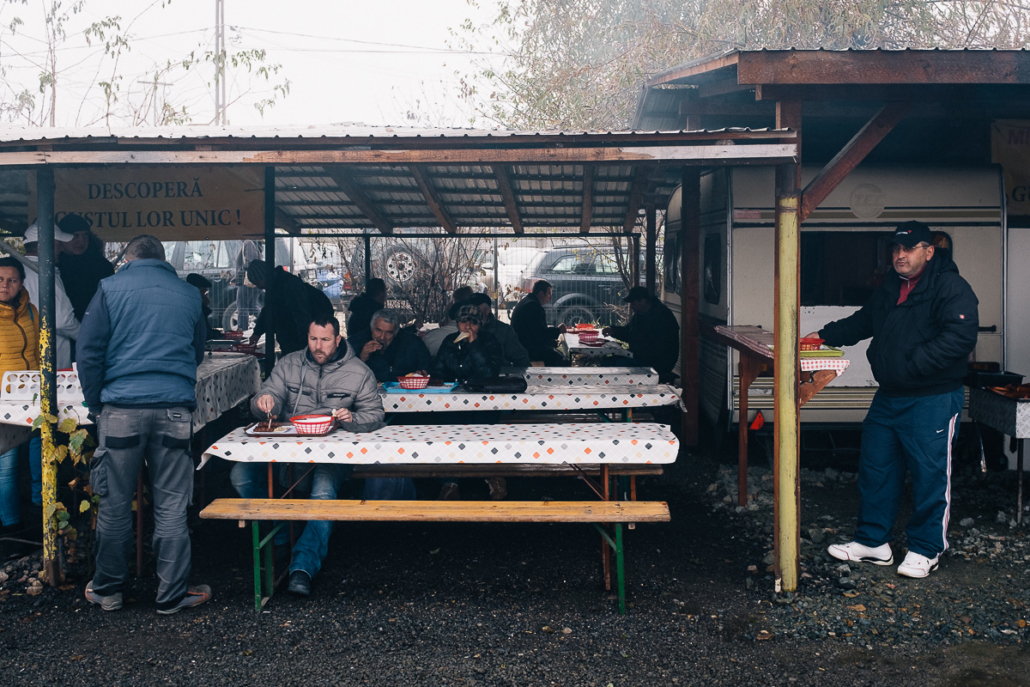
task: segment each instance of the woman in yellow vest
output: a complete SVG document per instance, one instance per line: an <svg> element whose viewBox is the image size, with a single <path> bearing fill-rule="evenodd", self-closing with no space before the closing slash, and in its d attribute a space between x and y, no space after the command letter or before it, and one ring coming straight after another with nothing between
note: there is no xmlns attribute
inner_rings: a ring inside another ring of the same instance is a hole
<svg viewBox="0 0 1030 687"><path fill-rule="evenodd" d="M24 267L13 257L0 258L0 375L9 371L38 370L39 345L38 341L39 321L38 311L30 302L28 292L22 287L25 276ZM0 455L0 521L2 525L0 532L7 533L22 530L18 486L18 464L19 448L15 447ZM40 441L37 436L30 441L29 452L33 486L33 501L41 504L41 470Z"/></svg>

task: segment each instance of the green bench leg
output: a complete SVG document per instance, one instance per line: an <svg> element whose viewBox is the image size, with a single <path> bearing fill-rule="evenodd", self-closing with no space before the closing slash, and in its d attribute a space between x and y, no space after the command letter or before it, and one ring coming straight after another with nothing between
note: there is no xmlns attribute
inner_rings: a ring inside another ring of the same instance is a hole
<svg viewBox="0 0 1030 687"><path fill-rule="evenodd" d="M604 526L598 523L594 523L595 528L599 531L603 539L614 552L616 560L616 583L620 615L626 615L625 592L624 555L622 522L613 524L614 530L614 538Z"/></svg>
<svg viewBox="0 0 1030 687"><path fill-rule="evenodd" d="M274 595L274 535L287 524L281 523L273 527L271 531L262 539L260 535L260 521L252 521L252 544L253 550L255 610L260 613L265 603Z"/></svg>

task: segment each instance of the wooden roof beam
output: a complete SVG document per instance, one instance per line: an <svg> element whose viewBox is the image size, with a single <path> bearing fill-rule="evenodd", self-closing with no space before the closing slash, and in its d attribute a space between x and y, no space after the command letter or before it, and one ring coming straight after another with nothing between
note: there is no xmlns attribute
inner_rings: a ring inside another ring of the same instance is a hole
<svg viewBox="0 0 1030 687"><path fill-rule="evenodd" d="M855 135L803 190L799 219L802 223L839 184L904 117L909 109L909 103L892 103L885 106L858 131Z"/></svg>
<svg viewBox="0 0 1030 687"><path fill-rule="evenodd" d="M514 232L520 234L524 232L523 224L519 215L514 193L509 175L506 167L502 165L494 165L492 168L497 181L500 193Z"/></svg>
<svg viewBox="0 0 1030 687"><path fill-rule="evenodd" d="M581 220L580 231L583 235L589 232L593 218L593 193L594 189L595 167L585 164L583 178L583 189L581 211Z"/></svg>
<svg viewBox="0 0 1030 687"><path fill-rule="evenodd" d="M638 218L639 211L642 205L647 185L651 177L652 168L648 166L642 166L637 168L630 188L629 203L623 229L626 234L631 233L635 226Z"/></svg>
<svg viewBox="0 0 1030 687"><path fill-rule="evenodd" d="M812 50L762 50L741 52L737 56L737 82L743 84L843 84L849 86L861 84L974 84L1030 84L1030 53L1022 51L968 50L883 50L834 51Z"/></svg>
<svg viewBox="0 0 1030 687"><path fill-rule="evenodd" d="M327 168L326 173L337 185L344 194L351 200L382 234L391 234L393 229L389 221L381 214L373 201L368 197L348 174L338 169Z"/></svg>
<svg viewBox="0 0 1030 687"><path fill-rule="evenodd" d="M433 184L424 165L413 165L409 168L429 208L445 230L450 234L457 234L457 226L453 218L444 206L442 201Z"/></svg>

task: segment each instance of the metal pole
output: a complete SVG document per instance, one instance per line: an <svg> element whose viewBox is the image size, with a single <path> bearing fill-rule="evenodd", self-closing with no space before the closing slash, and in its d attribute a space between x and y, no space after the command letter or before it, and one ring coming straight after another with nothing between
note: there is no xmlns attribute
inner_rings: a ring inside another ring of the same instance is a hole
<svg viewBox="0 0 1030 687"><path fill-rule="evenodd" d="M646 262L645 267L646 273L646 287L651 294L657 293L656 274L656 243L657 239L656 226L656 206L653 204L649 204L645 207L646 215Z"/></svg>
<svg viewBox="0 0 1030 687"><path fill-rule="evenodd" d="M632 257L631 280L632 285L636 286L640 285L640 234L633 234L631 237L632 242L631 251Z"/></svg>
<svg viewBox="0 0 1030 687"><path fill-rule="evenodd" d="M501 287L499 279L498 239L494 237L493 244L493 255L494 295L494 317L499 318L499 309L500 291Z"/></svg>
<svg viewBox="0 0 1030 687"><path fill-rule="evenodd" d="M775 519L776 541L776 591L795 591L799 577L800 520L799 465L799 409L798 394L799 372L799 269L800 238L798 173L796 165L783 165L776 168L776 255L774 297L775 339L774 383L775 387Z"/></svg>
<svg viewBox="0 0 1030 687"><path fill-rule="evenodd" d="M265 168L264 181L264 226L265 260L268 277L266 278L264 304L263 308L265 329L265 367L266 373L270 373L275 363L275 319L276 315L274 311L272 293L274 281L273 276L275 265L275 166L269 166Z"/></svg>
<svg viewBox="0 0 1030 687"><path fill-rule="evenodd" d="M368 234L364 234L364 259L365 281L365 287L367 290L368 282L372 279L371 270L371 236Z"/></svg>
<svg viewBox="0 0 1030 687"><path fill-rule="evenodd" d="M41 410L44 420L41 425L42 441L42 492L44 547L44 569L47 582L54 587L62 582L63 576L56 553L56 530L53 524L53 515L55 507L57 470L54 422L49 421L58 414L56 378L55 289L54 198L54 171L48 166L37 171L37 205L40 331Z"/></svg>

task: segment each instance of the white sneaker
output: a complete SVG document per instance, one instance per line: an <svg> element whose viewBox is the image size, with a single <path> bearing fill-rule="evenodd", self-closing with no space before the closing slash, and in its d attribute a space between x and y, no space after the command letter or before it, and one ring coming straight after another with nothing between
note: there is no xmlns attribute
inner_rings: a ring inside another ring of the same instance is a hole
<svg viewBox="0 0 1030 687"><path fill-rule="evenodd" d="M845 561L866 562L883 566L892 565L894 561L890 545L886 543L877 547L869 547L853 541L845 544L834 544L829 546L827 550L830 555L837 559Z"/></svg>
<svg viewBox="0 0 1030 687"><path fill-rule="evenodd" d="M938 568L939 555L931 559L909 550L904 560L899 566L897 572L900 575L915 578L926 578L930 573Z"/></svg>

